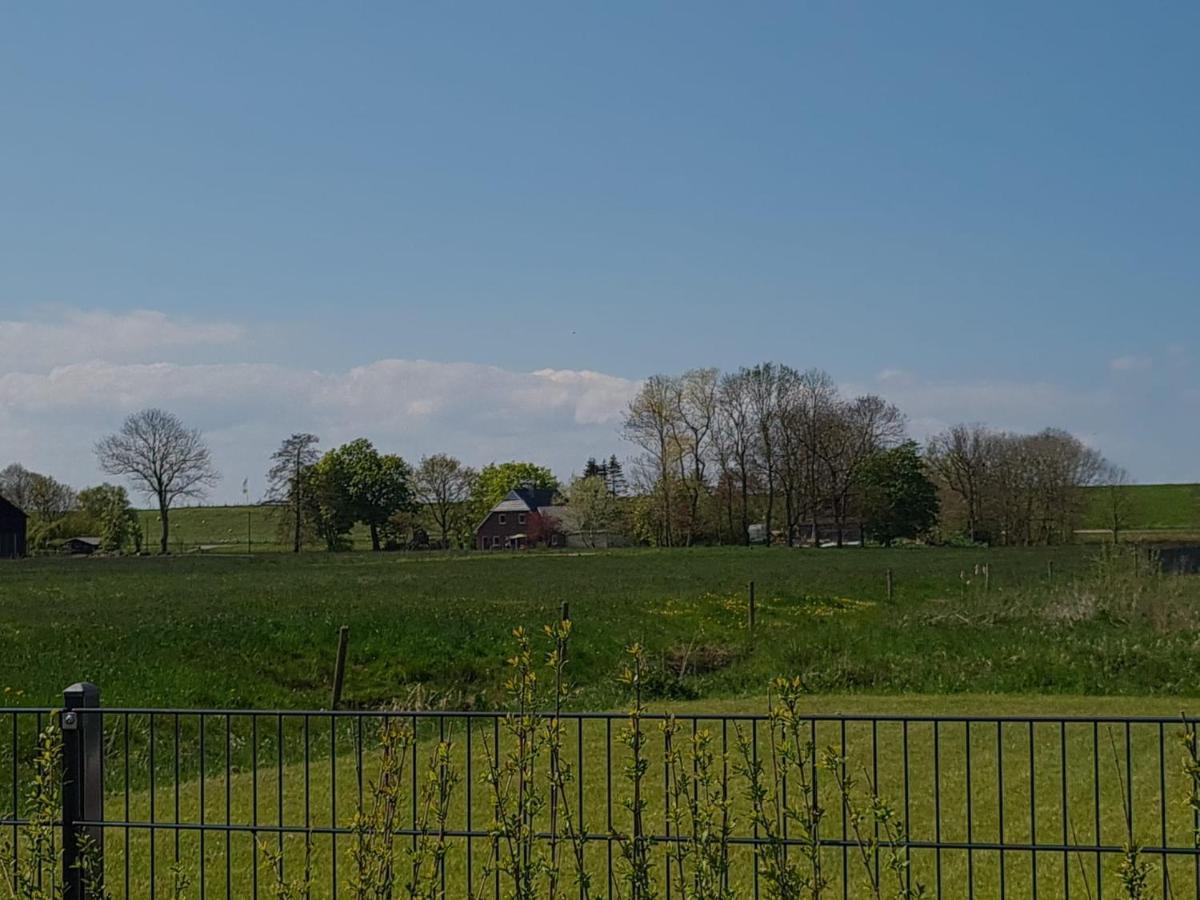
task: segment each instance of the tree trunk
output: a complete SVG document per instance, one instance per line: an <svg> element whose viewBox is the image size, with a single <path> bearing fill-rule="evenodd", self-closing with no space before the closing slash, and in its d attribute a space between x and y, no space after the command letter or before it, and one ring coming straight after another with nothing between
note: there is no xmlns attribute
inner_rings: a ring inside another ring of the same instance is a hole
<svg viewBox="0 0 1200 900"><path fill-rule="evenodd" d="M161 524L160 550L161 554L165 555L169 553L169 509L167 501L165 497L159 496L159 504Z"/></svg>
<svg viewBox="0 0 1200 900"><path fill-rule="evenodd" d="M294 514L293 552L298 554L301 550L302 536L302 500L301 489L299 483L299 478L297 475L297 483L295 491L296 500Z"/></svg>
<svg viewBox="0 0 1200 900"><path fill-rule="evenodd" d="M741 476L741 497L742 505L741 514L742 536L742 543L746 546L750 546L748 511L748 483L744 465L743 464Z"/></svg>
<svg viewBox="0 0 1200 900"><path fill-rule="evenodd" d="M380 545L379 531L377 523L372 522L370 525L370 531L372 546L372 550L375 552L379 552L381 548Z"/></svg>

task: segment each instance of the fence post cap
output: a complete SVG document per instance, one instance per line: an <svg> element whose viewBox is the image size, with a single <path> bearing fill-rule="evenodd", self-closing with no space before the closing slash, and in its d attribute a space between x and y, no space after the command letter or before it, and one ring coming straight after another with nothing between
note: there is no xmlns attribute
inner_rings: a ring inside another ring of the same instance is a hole
<svg viewBox="0 0 1200 900"><path fill-rule="evenodd" d="M83 708L99 706L100 702L100 688L95 684L88 682L78 682L66 688L63 693L65 706L72 708Z"/></svg>

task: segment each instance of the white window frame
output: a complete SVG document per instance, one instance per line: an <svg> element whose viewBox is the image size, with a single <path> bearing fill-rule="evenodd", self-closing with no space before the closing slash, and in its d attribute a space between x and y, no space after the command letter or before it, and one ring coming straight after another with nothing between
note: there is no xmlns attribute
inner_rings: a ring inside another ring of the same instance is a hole
<svg viewBox="0 0 1200 900"><path fill-rule="evenodd" d="M501 540L499 536L495 535L492 538L492 549L499 549L501 545Z"/></svg>
<svg viewBox="0 0 1200 900"><path fill-rule="evenodd" d="M505 525L507 522L507 517L505 513L498 513L498 518L497 520L499 525Z"/></svg>
<svg viewBox="0 0 1200 900"><path fill-rule="evenodd" d="M526 513L518 513L518 525L522 525L526 524Z"/></svg>

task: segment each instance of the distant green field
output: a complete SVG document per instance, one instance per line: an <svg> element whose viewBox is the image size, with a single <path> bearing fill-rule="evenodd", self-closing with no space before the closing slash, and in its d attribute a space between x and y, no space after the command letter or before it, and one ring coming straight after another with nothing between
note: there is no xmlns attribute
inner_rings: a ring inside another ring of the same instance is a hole
<svg viewBox="0 0 1200 900"><path fill-rule="evenodd" d="M280 543L278 511L270 506L252 505L248 506L203 506L174 508L170 514L170 545L175 552L247 552L276 552L290 550L290 546ZM139 510L138 515L150 547L156 546L160 529L159 513L155 510ZM351 534L355 549L370 549L369 533L365 527L357 526Z"/></svg>
<svg viewBox="0 0 1200 900"><path fill-rule="evenodd" d="M1128 532L1173 532L1200 535L1200 484L1154 484L1150 485L1132 485L1127 488L1128 506L1125 516ZM1111 525L1110 500L1104 488L1089 489L1089 501L1082 527L1086 529L1108 529Z"/></svg>

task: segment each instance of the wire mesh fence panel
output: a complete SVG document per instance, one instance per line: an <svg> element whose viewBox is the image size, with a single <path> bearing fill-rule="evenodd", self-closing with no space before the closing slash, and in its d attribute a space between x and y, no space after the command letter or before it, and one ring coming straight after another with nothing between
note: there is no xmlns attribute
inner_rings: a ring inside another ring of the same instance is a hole
<svg viewBox="0 0 1200 900"><path fill-rule="evenodd" d="M12 886L63 881L68 834L86 835L69 864L85 867L113 898L371 897L872 897L1063 898L1196 896L1200 890L1200 854L1197 850L1197 767L1192 719L726 715L527 714L460 712L322 712L100 708L80 710L71 728L100 736L103 789L84 815L69 809L72 742L62 711L22 709L0 713L0 866Z"/></svg>

